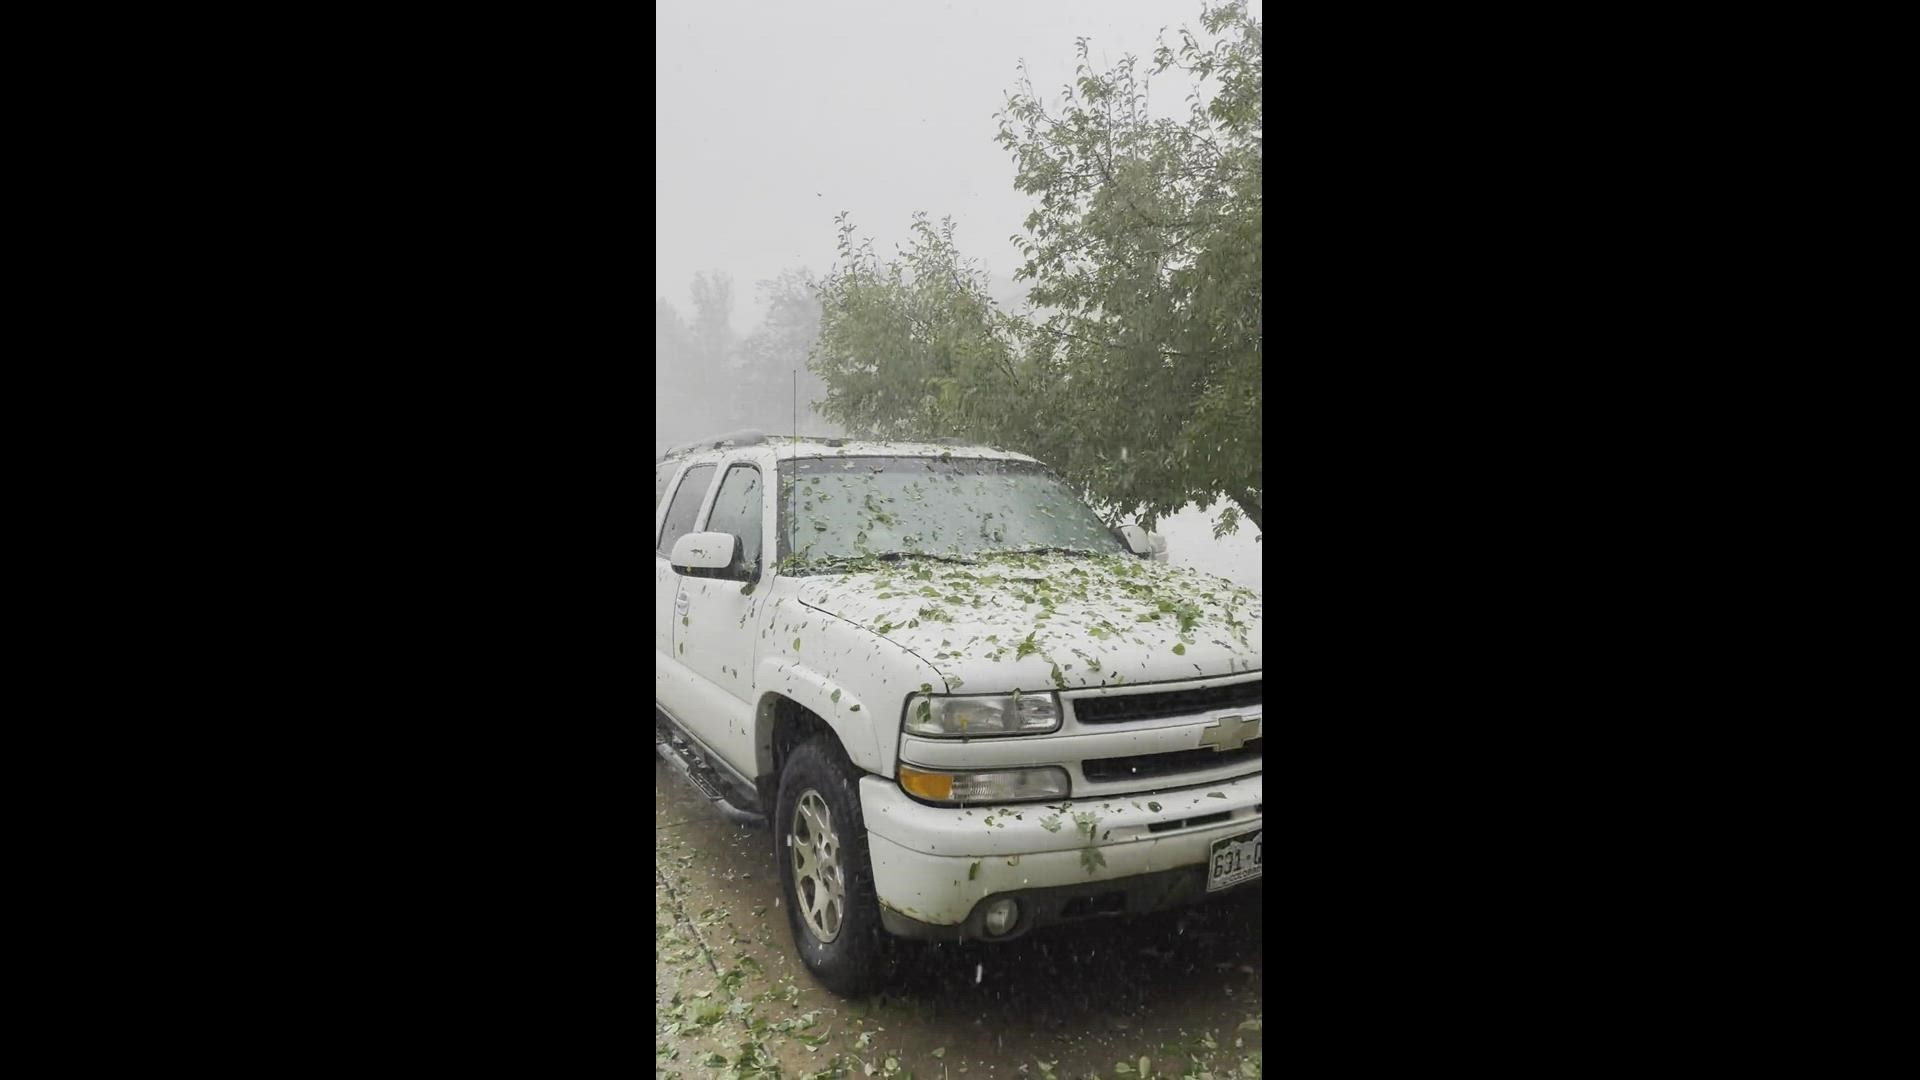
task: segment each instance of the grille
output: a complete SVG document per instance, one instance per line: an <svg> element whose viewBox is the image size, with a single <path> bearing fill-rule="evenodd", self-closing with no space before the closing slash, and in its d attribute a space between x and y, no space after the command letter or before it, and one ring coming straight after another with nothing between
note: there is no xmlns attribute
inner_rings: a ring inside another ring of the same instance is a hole
<svg viewBox="0 0 1920 1080"><path fill-rule="evenodd" d="M1256 680L1230 685L1165 692L1077 698L1072 703L1075 716L1081 724L1113 723L1193 714L1215 709L1261 705L1263 700L1263 680Z"/></svg>
<svg viewBox="0 0 1920 1080"><path fill-rule="evenodd" d="M1197 827L1231 819L1231 812L1224 811L1186 819L1182 819L1149 825L1148 830L1150 834L1185 828Z"/></svg>
<svg viewBox="0 0 1920 1080"><path fill-rule="evenodd" d="M1175 775L1182 773L1204 771L1243 762L1260 761L1262 738L1250 739L1238 750L1221 751L1205 748L1147 755L1092 759L1082 761L1082 773L1091 782L1109 782Z"/></svg>

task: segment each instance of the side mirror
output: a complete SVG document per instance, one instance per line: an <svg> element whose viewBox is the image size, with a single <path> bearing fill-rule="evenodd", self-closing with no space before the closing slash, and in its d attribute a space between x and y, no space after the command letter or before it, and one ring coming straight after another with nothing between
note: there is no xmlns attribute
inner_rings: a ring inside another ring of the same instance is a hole
<svg viewBox="0 0 1920 1080"><path fill-rule="evenodd" d="M1121 537L1133 554L1144 558L1152 554L1151 534L1139 525L1130 523L1120 526L1118 531Z"/></svg>
<svg viewBox="0 0 1920 1080"><path fill-rule="evenodd" d="M692 577L745 579L746 573L738 568L743 547L741 538L733 534L718 532L698 532L685 534L676 541L670 557L670 564L676 572Z"/></svg>

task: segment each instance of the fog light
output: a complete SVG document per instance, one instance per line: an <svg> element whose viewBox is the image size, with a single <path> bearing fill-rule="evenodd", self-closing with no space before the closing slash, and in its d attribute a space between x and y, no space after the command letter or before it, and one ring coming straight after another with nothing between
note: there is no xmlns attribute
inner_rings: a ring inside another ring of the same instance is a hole
<svg viewBox="0 0 1920 1080"><path fill-rule="evenodd" d="M985 910L984 923L987 934L995 937L1002 936L1009 932L1017 922L1019 910L1017 902L1008 898L990 902Z"/></svg>

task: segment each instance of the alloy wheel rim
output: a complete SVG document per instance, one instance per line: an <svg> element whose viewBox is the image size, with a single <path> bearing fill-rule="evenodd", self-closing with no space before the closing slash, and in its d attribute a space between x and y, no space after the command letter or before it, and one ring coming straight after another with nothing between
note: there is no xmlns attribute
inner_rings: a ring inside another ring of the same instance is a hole
<svg viewBox="0 0 1920 1080"><path fill-rule="evenodd" d="M798 799L790 825L787 843L793 868L793 884L798 911L815 938L824 944L832 942L840 931L846 908L845 883L838 836L833 829L831 813L824 799L816 790L808 789Z"/></svg>

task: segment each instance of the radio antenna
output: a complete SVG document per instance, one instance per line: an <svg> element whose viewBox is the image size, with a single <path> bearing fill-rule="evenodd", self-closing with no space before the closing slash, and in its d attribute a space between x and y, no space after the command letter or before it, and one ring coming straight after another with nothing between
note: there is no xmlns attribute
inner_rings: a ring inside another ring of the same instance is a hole
<svg viewBox="0 0 1920 1080"><path fill-rule="evenodd" d="M798 442L797 367L792 370L793 386L793 414L792 443L794 451L790 466L792 496L790 504L790 522L789 555L797 552L799 535L798 512L798 471L797 446Z"/></svg>

